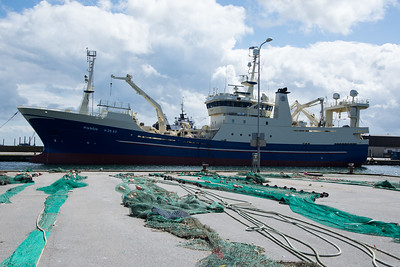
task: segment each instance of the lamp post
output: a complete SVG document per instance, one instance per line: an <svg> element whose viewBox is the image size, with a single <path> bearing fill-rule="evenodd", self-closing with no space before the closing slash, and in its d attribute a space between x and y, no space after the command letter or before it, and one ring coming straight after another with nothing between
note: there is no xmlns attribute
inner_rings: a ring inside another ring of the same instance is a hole
<svg viewBox="0 0 400 267"><path fill-rule="evenodd" d="M260 66L261 64L260 59L261 61L260 54L261 48L265 43L270 42L274 39L270 38L267 38L263 43L262 42L258 49L258 107L257 126L257 171L259 174L260 170L260 111L261 113L260 106Z"/></svg>

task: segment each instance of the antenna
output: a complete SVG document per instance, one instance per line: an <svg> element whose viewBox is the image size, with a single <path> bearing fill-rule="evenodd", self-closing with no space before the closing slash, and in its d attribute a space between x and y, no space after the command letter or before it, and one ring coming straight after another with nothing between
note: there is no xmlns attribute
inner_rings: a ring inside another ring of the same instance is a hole
<svg viewBox="0 0 400 267"><path fill-rule="evenodd" d="M228 86L233 86L234 88L232 89L236 91L239 90L239 87L245 87L242 85L240 85L228 84Z"/></svg>
<svg viewBox="0 0 400 267"><path fill-rule="evenodd" d="M224 93L226 93L226 89L227 81L226 75L225 74L225 78L224 89Z"/></svg>

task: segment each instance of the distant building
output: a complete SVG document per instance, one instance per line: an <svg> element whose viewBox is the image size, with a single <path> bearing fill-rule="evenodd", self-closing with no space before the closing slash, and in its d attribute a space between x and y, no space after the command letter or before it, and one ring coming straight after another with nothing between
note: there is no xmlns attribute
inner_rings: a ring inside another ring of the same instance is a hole
<svg viewBox="0 0 400 267"><path fill-rule="evenodd" d="M369 140L369 148L368 155L369 157L378 158L390 158L394 155L398 155L400 152L400 136L382 136L366 135L362 137Z"/></svg>

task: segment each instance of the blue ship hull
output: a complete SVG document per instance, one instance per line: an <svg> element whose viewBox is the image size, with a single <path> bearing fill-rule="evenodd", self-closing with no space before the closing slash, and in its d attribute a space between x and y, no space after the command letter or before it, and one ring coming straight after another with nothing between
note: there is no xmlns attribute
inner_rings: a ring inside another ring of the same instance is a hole
<svg viewBox="0 0 400 267"><path fill-rule="evenodd" d="M42 140L45 148L43 153L33 158L32 161L49 164L119 164L142 165L200 165L204 163L212 165L229 165L234 166L251 165L252 153L256 153L256 148L251 146L249 142L233 142L171 136L107 126L86 123L65 119L39 117L34 116L28 120ZM341 144L319 145L308 144L302 145L276 144L269 144L261 149L261 166L347 166L349 162L359 166L365 162L368 151L368 144Z"/></svg>

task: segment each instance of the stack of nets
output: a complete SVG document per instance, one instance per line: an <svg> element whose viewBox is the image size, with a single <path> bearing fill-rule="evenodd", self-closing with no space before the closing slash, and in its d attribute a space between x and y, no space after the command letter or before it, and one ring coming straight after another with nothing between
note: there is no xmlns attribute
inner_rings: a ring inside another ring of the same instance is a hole
<svg viewBox="0 0 400 267"><path fill-rule="evenodd" d="M27 171L19 173L17 173L14 177L10 177L6 175L0 175L0 185L14 184L29 183L33 183L33 178L38 176L41 174L36 172L35 172L28 170Z"/></svg>

